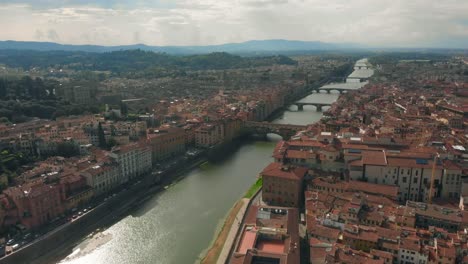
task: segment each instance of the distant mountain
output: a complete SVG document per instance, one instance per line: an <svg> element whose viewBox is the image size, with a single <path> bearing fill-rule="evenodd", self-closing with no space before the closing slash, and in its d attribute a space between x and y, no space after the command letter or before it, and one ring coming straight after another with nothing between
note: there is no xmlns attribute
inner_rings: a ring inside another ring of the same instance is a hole
<svg viewBox="0 0 468 264"><path fill-rule="evenodd" d="M352 43L328 43L317 41L299 41L276 39L274 40L255 40L239 43L231 43L218 45L196 46L150 46L142 44L115 46L83 45L71 45L48 42L12 41L0 41L0 49L19 50L52 51L73 51L96 52L106 52L124 50L130 50L139 49L147 51L162 52L170 54L195 54L217 52L225 52L241 54L242 53L257 53L261 54L266 53L296 52L303 51L320 51L341 50L358 49L364 46Z"/></svg>

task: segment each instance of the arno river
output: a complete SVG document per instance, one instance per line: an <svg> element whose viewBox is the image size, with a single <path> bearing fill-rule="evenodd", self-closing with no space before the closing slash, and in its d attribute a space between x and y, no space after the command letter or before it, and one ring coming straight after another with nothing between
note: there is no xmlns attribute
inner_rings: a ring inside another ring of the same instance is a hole
<svg viewBox="0 0 468 264"><path fill-rule="evenodd" d="M257 141L247 142L220 162L204 164L200 168L190 171L186 177L169 188L146 201L127 216L115 224L91 238L85 239L72 250L64 253L60 263L75 264L104 263L133 264L137 263L188 264L197 262L209 246L216 232L222 224L225 216L234 204L255 181L258 174L271 160L272 151L280 136L270 135L267 141ZM316 111L314 106L305 106L304 111L296 112L294 106L273 122L293 124L308 124L319 120L322 114ZM308 102L334 102L339 94L334 93L330 94L322 93L310 95L302 100Z"/></svg>

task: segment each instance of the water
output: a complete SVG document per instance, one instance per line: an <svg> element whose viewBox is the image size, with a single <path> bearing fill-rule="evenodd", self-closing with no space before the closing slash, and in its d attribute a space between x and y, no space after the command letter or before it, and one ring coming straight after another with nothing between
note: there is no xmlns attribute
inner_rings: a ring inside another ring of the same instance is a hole
<svg viewBox="0 0 468 264"><path fill-rule="evenodd" d="M187 177L172 186L167 190L153 197L129 215L101 233L98 238L87 239L77 246L69 256L63 256L61 263L71 264L106 263L128 264L143 263L168 264L194 263L199 260L222 224L225 216L233 205L247 190L256 180L257 175L266 165L272 161L271 155L276 141L280 140L279 136L271 135L267 141L254 141L246 143L220 163L208 163L188 173ZM305 106L303 111L296 111L297 107L293 106L274 122L278 123L301 124L307 124L319 120L322 114L316 111L314 106ZM330 103L336 100L339 94L324 94L313 94L301 100L305 102L315 102Z"/></svg>

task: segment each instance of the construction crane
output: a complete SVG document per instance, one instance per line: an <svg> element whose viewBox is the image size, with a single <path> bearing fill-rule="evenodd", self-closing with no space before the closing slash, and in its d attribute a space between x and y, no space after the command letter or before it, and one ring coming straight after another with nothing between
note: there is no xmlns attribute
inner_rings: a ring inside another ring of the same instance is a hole
<svg viewBox="0 0 468 264"><path fill-rule="evenodd" d="M430 182L430 186L428 202L431 204L432 204L433 188L435 175L435 171L437 158L440 158L439 153L436 153L436 155L434 157L432 169L432 173Z"/></svg>

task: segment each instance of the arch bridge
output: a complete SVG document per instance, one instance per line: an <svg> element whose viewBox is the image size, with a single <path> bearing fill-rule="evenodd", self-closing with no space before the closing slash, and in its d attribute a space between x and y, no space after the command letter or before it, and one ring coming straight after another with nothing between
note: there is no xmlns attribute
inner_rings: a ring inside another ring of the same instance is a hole
<svg viewBox="0 0 468 264"><path fill-rule="evenodd" d="M288 139L292 136L294 136L297 132L301 131L306 130L307 126L303 125L280 124L276 124L267 122L262 122L249 121L245 122L245 128L250 129L253 133L261 135L265 135L269 133L279 134L283 139Z"/></svg>
<svg viewBox="0 0 468 264"><path fill-rule="evenodd" d="M321 103L303 102L296 102L291 104L292 105L296 105L298 109L298 111L303 111L304 106L307 105L311 105L316 107L316 110L320 112L324 106L331 106L331 104L329 103Z"/></svg>
<svg viewBox="0 0 468 264"><path fill-rule="evenodd" d="M331 92L332 91L337 91L341 94L350 90L356 90L354 89L344 88L340 88L324 87L319 87L321 88L317 88L311 89L312 93L314 91L318 93L320 93L320 91L326 91L329 95Z"/></svg>

